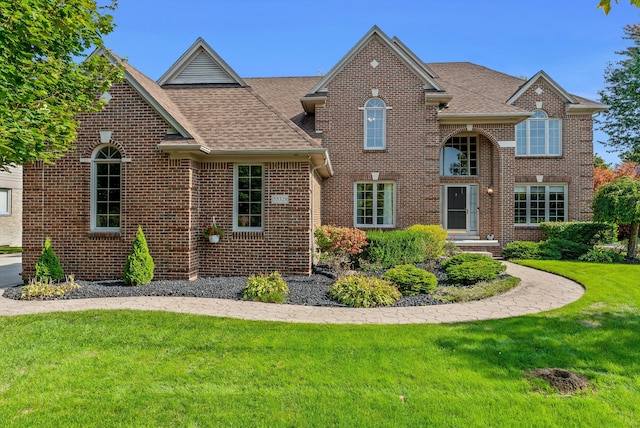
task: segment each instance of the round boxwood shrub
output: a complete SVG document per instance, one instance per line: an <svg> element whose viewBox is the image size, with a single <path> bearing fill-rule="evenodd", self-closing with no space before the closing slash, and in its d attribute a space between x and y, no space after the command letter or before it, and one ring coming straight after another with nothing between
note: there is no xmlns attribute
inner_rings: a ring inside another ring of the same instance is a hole
<svg viewBox="0 0 640 428"><path fill-rule="evenodd" d="M269 275L259 275L249 277L246 285L243 291L243 299L248 300L270 303L281 303L285 301L289 291L286 281L281 276L278 272L274 272Z"/></svg>
<svg viewBox="0 0 640 428"><path fill-rule="evenodd" d="M539 247L541 254L541 258L548 259L577 260L581 256L586 253L592 248L588 245L564 239L551 239L540 243Z"/></svg>
<svg viewBox="0 0 640 428"><path fill-rule="evenodd" d="M330 297L339 302L354 307L363 307L390 306L397 302L402 296L398 289L387 280L368 276L354 275L340 279L329 288L329 293Z"/></svg>
<svg viewBox="0 0 640 428"><path fill-rule="evenodd" d="M447 280L454 284L468 285L483 281L495 280L498 276L498 272L494 264L483 261L472 261L459 264L450 265L446 270Z"/></svg>
<svg viewBox="0 0 640 428"><path fill-rule="evenodd" d="M434 274L425 270L409 264L396 266L384 273L383 277L393 282L400 292L404 295L414 295L422 293L431 293L436 289L438 280Z"/></svg>
<svg viewBox="0 0 640 428"><path fill-rule="evenodd" d="M458 265L469 262L483 262L491 264L497 267L495 268L500 270L500 267L505 267L500 262L486 255L477 253L462 253L451 257L442 263L442 267L446 269L451 266Z"/></svg>

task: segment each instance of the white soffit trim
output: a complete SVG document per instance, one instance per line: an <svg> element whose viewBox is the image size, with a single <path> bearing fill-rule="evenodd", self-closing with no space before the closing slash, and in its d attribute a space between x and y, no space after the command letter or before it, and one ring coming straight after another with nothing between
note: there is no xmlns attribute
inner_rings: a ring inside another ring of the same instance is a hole
<svg viewBox="0 0 640 428"><path fill-rule="evenodd" d="M523 85L507 100L507 104L512 104L519 99L521 95L529 89L541 78L545 80L566 102L573 104L578 104L577 100L570 94L566 91L545 72L541 70L531 78Z"/></svg>
<svg viewBox="0 0 640 428"><path fill-rule="evenodd" d="M125 81L131 85L156 112L164 119L184 138L194 138L161 104L144 88L144 85L139 82L133 76L126 68L130 67L140 74L142 74L132 66L130 64L124 65L124 61L121 60L110 51L104 47L100 47L93 52L89 57L96 55L102 55L114 64L118 64L123 67Z"/></svg>
<svg viewBox="0 0 640 428"><path fill-rule="evenodd" d="M347 53L307 94L314 94L320 92L327 92L326 88L328 84L359 51L376 35L381 39L383 43L428 84L438 91L445 91L440 85L434 81L432 73L428 71L425 65L421 61L417 60L417 56L414 54L399 41L391 40L379 27L374 25Z"/></svg>
<svg viewBox="0 0 640 428"><path fill-rule="evenodd" d="M199 37L185 52L160 78L157 83L161 86L167 84L187 84L210 83L234 83L244 87L248 86L239 75L207 44L205 40Z"/></svg>

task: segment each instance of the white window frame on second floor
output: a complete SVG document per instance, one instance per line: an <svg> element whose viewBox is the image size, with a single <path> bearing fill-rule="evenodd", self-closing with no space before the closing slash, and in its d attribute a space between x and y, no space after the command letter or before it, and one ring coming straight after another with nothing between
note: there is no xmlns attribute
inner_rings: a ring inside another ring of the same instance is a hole
<svg viewBox="0 0 640 428"><path fill-rule="evenodd" d="M386 150L386 111L391 107L387 107L383 100L379 98L370 98L361 109L364 111L364 150Z"/></svg>
<svg viewBox="0 0 640 428"><path fill-rule="evenodd" d="M396 187L394 182L390 181L359 181L354 183L354 225L358 228L394 228L396 215Z"/></svg>
<svg viewBox="0 0 640 428"><path fill-rule="evenodd" d="M242 232L260 232L264 231L265 213L265 201L264 197L265 187L265 177L264 172L265 166L262 164L234 164L234 186L233 231Z"/></svg>
<svg viewBox="0 0 640 428"><path fill-rule="evenodd" d="M562 156L562 119L550 118L543 110L534 110L532 116L528 119L516 125L515 129L516 137L516 156Z"/></svg>
<svg viewBox="0 0 640 428"><path fill-rule="evenodd" d="M123 176L122 164L123 160L122 155L118 148L110 144L103 144L94 150L91 160L91 216L90 227L92 232L102 232L117 233L121 231L122 217L122 180Z"/></svg>
<svg viewBox="0 0 640 428"><path fill-rule="evenodd" d="M514 222L516 226L538 226L541 222L558 221L567 221L568 203L567 185L562 183L554 184L526 184L516 183L514 187L514 198L515 202L514 211Z"/></svg>

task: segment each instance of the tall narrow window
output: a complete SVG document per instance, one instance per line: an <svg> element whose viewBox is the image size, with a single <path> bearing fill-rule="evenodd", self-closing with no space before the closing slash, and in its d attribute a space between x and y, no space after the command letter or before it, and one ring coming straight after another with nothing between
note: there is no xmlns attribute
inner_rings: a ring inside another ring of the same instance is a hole
<svg viewBox="0 0 640 428"><path fill-rule="evenodd" d="M109 145L101 147L95 151L92 164L92 189L91 196L92 202L91 229L95 231L106 231L111 232L120 230L121 220L121 154L116 147Z"/></svg>
<svg viewBox="0 0 640 428"><path fill-rule="evenodd" d="M443 176L474 176L478 174L477 159L477 138L474 136L464 136L460 137L453 137L449 139L441 150L440 161L440 174Z"/></svg>
<svg viewBox="0 0 640 428"><path fill-rule="evenodd" d="M262 231L264 226L264 201L263 197L264 189L263 165L235 165L235 205L234 214L235 222L234 229L242 231Z"/></svg>
<svg viewBox="0 0 640 428"><path fill-rule="evenodd" d="M361 182L355 184L355 227L394 227L395 223L394 184L390 182Z"/></svg>
<svg viewBox="0 0 640 428"><path fill-rule="evenodd" d="M561 155L561 119L549 119L546 113L540 110L535 110L529 119L516 125L516 154L519 156L557 156Z"/></svg>
<svg viewBox="0 0 640 428"><path fill-rule="evenodd" d="M386 107L383 101L376 98L372 98L365 103L364 112L365 119L364 123L365 137L364 145L365 149L378 150L384 149L386 145Z"/></svg>

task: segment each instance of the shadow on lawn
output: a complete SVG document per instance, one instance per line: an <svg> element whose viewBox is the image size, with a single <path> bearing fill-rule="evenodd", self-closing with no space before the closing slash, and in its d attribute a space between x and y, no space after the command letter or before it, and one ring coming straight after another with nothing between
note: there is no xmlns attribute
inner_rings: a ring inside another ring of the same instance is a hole
<svg viewBox="0 0 640 428"><path fill-rule="evenodd" d="M458 355L468 356L472 365L488 374L493 372L497 375L504 369L528 370L536 368L553 367L582 371L603 372L632 377L640 375L640 365L637 358L637 349L640 349L640 337L637 333L640 322L640 315L637 308L629 306L628 310L604 311L593 311L586 309L575 315L557 317L540 315L455 326L456 334L449 337L436 339L435 343L440 347Z"/></svg>

